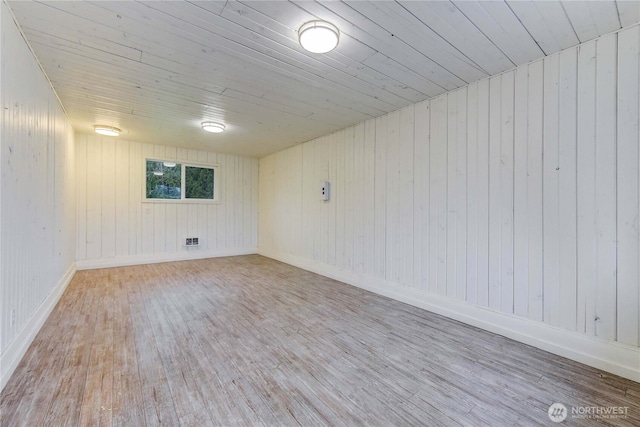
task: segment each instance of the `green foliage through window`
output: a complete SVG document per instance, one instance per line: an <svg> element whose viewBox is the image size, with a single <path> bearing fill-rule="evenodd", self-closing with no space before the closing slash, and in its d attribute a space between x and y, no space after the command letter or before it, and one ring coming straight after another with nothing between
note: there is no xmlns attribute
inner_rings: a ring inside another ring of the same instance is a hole
<svg viewBox="0 0 640 427"><path fill-rule="evenodd" d="M181 164L150 160L146 160L146 197L152 199L181 199L181 189L182 185Z"/></svg>
<svg viewBox="0 0 640 427"><path fill-rule="evenodd" d="M146 159L146 180L145 195L146 199L175 200L204 200L215 201L217 196L216 191L216 168L211 166L184 165L179 163L159 160L152 160Z"/></svg>
<svg viewBox="0 0 640 427"><path fill-rule="evenodd" d="M185 166L185 190L187 199L207 199L214 200L214 169L201 167Z"/></svg>

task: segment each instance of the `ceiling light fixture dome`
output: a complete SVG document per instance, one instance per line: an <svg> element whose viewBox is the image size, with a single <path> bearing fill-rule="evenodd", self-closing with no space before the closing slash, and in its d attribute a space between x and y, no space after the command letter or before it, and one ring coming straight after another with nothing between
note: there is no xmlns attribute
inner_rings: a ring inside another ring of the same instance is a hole
<svg viewBox="0 0 640 427"><path fill-rule="evenodd" d="M313 53L326 53L332 50L338 45L339 39L339 32L338 28L329 22L319 20L315 20L306 23L301 26L298 32L299 44L306 50Z"/></svg>
<svg viewBox="0 0 640 427"><path fill-rule="evenodd" d="M117 128L112 126L102 125L95 125L94 127L94 131L98 134L104 135L107 136L119 136L121 130Z"/></svg>
<svg viewBox="0 0 640 427"><path fill-rule="evenodd" d="M224 131L225 129L225 125L218 123L205 121L201 123L202 129L208 132L216 133L220 133Z"/></svg>

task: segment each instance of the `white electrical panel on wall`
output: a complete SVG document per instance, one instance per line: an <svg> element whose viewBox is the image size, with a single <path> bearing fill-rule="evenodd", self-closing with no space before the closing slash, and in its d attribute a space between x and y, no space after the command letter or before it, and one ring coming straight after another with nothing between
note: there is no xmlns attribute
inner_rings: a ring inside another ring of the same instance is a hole
<svg viewBox="0 0 640 427"><path fill-rule="evenodd" d="M321 184L321 200L326 201L330 200L330 185L329 181L322 181Z"/></svg>

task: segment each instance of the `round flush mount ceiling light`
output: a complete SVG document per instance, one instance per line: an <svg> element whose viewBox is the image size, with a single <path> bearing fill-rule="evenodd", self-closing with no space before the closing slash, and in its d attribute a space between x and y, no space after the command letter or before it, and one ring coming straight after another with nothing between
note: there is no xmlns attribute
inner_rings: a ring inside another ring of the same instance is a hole
<svg viewBox="0 0 640 427"><path fill-rule="evenodd" d="M202 122L201 125L203 130L214 133L220 133L224 131L226 127L222 124L213 122Z"/></svg>
<svg viewBox="0 0 640 427"><path fill-rule="evenodd" d="M95 125L94 127L94 131L98 134L104 135L107 136L119 136L121 130L115 127L103 125Z"/></svg>
<svg viewBox="0 0 640 427"><path fill-rule="evenodd" d="M326 53L332 50L338 45L339 39L339 31L337 27L330 23L325 21L316 20L305 23L301 26L298 32L299 44L306 50L313 53Z"/></svg>

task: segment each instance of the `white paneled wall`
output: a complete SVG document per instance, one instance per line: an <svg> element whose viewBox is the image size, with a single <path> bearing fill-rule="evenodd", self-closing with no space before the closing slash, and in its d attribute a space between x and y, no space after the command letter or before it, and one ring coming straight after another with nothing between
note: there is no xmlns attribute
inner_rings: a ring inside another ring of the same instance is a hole
<svg viewBox="0 0 640 427"><path fill-rule="evenodd" d="M75 167L73 130L55 94L13 21L6 5L3 1L0 5L2 22L1 31L2 78L0 87L2 110L0 171L1 175L0 248L0 359L1 374L0 389L5 384L75 272Z"/></svg>
<svg viewBox="0 0 640 427"><path fill-rule="evenodd" d="M248 253L255 253L257 246L258 182L258 159L158 145L146 144L115 138L76 134L77 169L78 227L77 250L78 268L85 268ZM147 202L143 200L144 162L146 158L218 165L220 204ZM184 247L185 237L199 237L199 247Z"/></svg>
<svg viewBox="0 0 640 427"><path fill-rule="evenodd" d="M585 362L640 379L639 332L639 198L639 63L640 27L634 26L427 101L269 156L260 160L260 253L436 310ZM322 203L318 192L321 179L331 181L331 201Z"/></svg>

